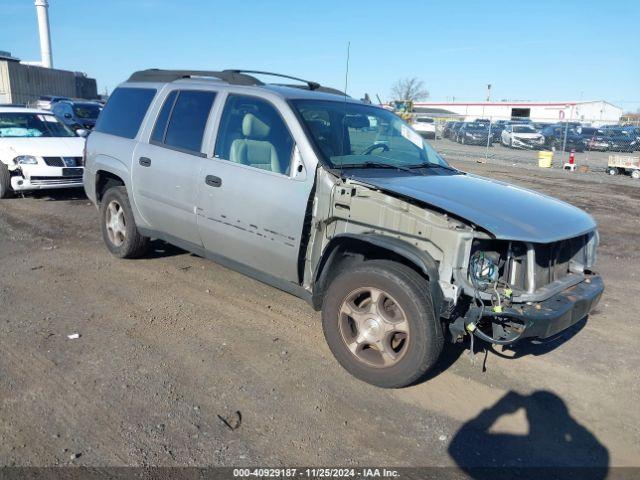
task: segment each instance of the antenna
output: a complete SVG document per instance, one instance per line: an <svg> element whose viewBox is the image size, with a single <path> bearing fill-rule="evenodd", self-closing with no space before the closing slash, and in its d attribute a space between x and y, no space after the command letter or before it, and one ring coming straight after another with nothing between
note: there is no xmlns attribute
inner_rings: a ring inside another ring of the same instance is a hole
<svg viewBox="0 0 640 480"><path fill-rule="evenodd" d="M344 156L345 152L345 140L347 124L346 125L347 109L347 98L348 78L349 72L350 50L350 41L348 41L347 46L346 70L345 75L344 101L344 115L342 121L343 125L341 131L341 156L345 157ZM340 167L340 178L342 178L342 161Z"/></svg>
<svg viewBox="0 0 640 480"><path fill-rule="evenodd" d="M346 100L348 84L349 67L350 57L350 40L347 45L347 54L346 65L345 82L345 86L344 90L345 96L345 102Z"/></svg>

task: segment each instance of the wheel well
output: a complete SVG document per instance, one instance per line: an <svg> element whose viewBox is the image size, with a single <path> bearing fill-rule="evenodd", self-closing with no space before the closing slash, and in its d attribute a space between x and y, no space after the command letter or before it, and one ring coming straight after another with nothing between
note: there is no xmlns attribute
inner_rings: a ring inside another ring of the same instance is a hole
<svg viewBox="0 0 640 480"><path fill-rule="evenodd" d="M125 186L124 181L118 176L110 172L101 170L96 173L96 194L97 202L100 203L102 198L108 189L114 186Z"/></svg>
<svg viewBox="0 0 640 480"><path fill-rule="evenodd" d="M390 260L404 265L414 270L428 281L430 276L416 263L404 256L390 249L375 245L369 242L352 238L342 238L334 240L334 244L329 246L321 261L313 290L313 308L317 310L321 309L324 293L334 278L344 269L354 264L370 260Z"/></svg>

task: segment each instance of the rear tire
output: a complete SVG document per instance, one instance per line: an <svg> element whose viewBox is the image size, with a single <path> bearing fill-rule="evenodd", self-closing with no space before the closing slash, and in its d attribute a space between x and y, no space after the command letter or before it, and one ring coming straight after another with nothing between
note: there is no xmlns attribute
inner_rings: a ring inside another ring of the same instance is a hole
<svg viewBox="0 0 640 480"><path fill-rule="evenodd" d="M0 199L9 197L13 192L11 185L11 178L10 173L6 164L0 162Z"/></svg>
<svg viewBox="0 0 640 480"><path fill-rule="evenodd" d="M413 384L435 365L443 348L444 338L439 318L435 318L428 281L407 266L387 260L371 260L353 266L339 274L331 283L324 297L322 312L323 331L328 345L336 359L347 371L360 380L384 388L399 388Z"/></svg>
<svg viewBox="0 0 640 480"><path fill-rule="evenodd" d="M632 170L631 174L630 174L633 179L640 179L640 170Z"/></svg>
<svg viewBox="0 0 640 480"><path fill-rule="evenodd" d="M147 253L149 246L149 238L140 234L138 231L125 187L118 186L109 188L102 198L100 209L101 226L104 241L109 251L118 258L138 258L143 256Z"/></svg>

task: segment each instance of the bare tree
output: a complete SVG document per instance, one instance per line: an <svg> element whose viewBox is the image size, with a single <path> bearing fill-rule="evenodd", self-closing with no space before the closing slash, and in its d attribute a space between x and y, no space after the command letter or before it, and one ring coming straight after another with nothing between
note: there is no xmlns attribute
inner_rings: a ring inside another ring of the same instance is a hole
<svg viewBox="0 0 640 480"><path fill-rule="evenodd" d="M391 91L392 95L395 100L405 100L416 101L423 100L429 97L429 92L426 90L424 82L416 77L412 77L410 78L406 78L396 81L392 87Z"/></svg>

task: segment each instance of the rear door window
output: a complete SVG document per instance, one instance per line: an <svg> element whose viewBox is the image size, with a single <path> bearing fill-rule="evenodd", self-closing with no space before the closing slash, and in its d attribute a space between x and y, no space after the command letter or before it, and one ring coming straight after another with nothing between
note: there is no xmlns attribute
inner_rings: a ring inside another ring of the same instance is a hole
<svg viewBox="0 0 640 480"><path fill-rule="evenodd" d="M141 124L156 93L156 89L144 88L119 87L113 92L110 97L96 124L95 131L131 139L136 137L140 128Z"/></svg>
<svg viewBox="0 0 640 480"><path fill-rule="evenodd" d="M151 138L151 143L163 143L164 141L169 118L174 105L177 94L176 90L170 92L165 101L156 122Z"/></svg>
<svg viewBox="0 0 640 480"><path fill-rule="evenodd" d="M167 146L190 153L201 153L202 143L205 128L215 96L215 92L206 91L183 90L178 92L170 113L170 117L164 133L162 143ZM165 102L154 131L154 135L162 129L163 115L169 115L165 110L168 102Z"/></svg>

